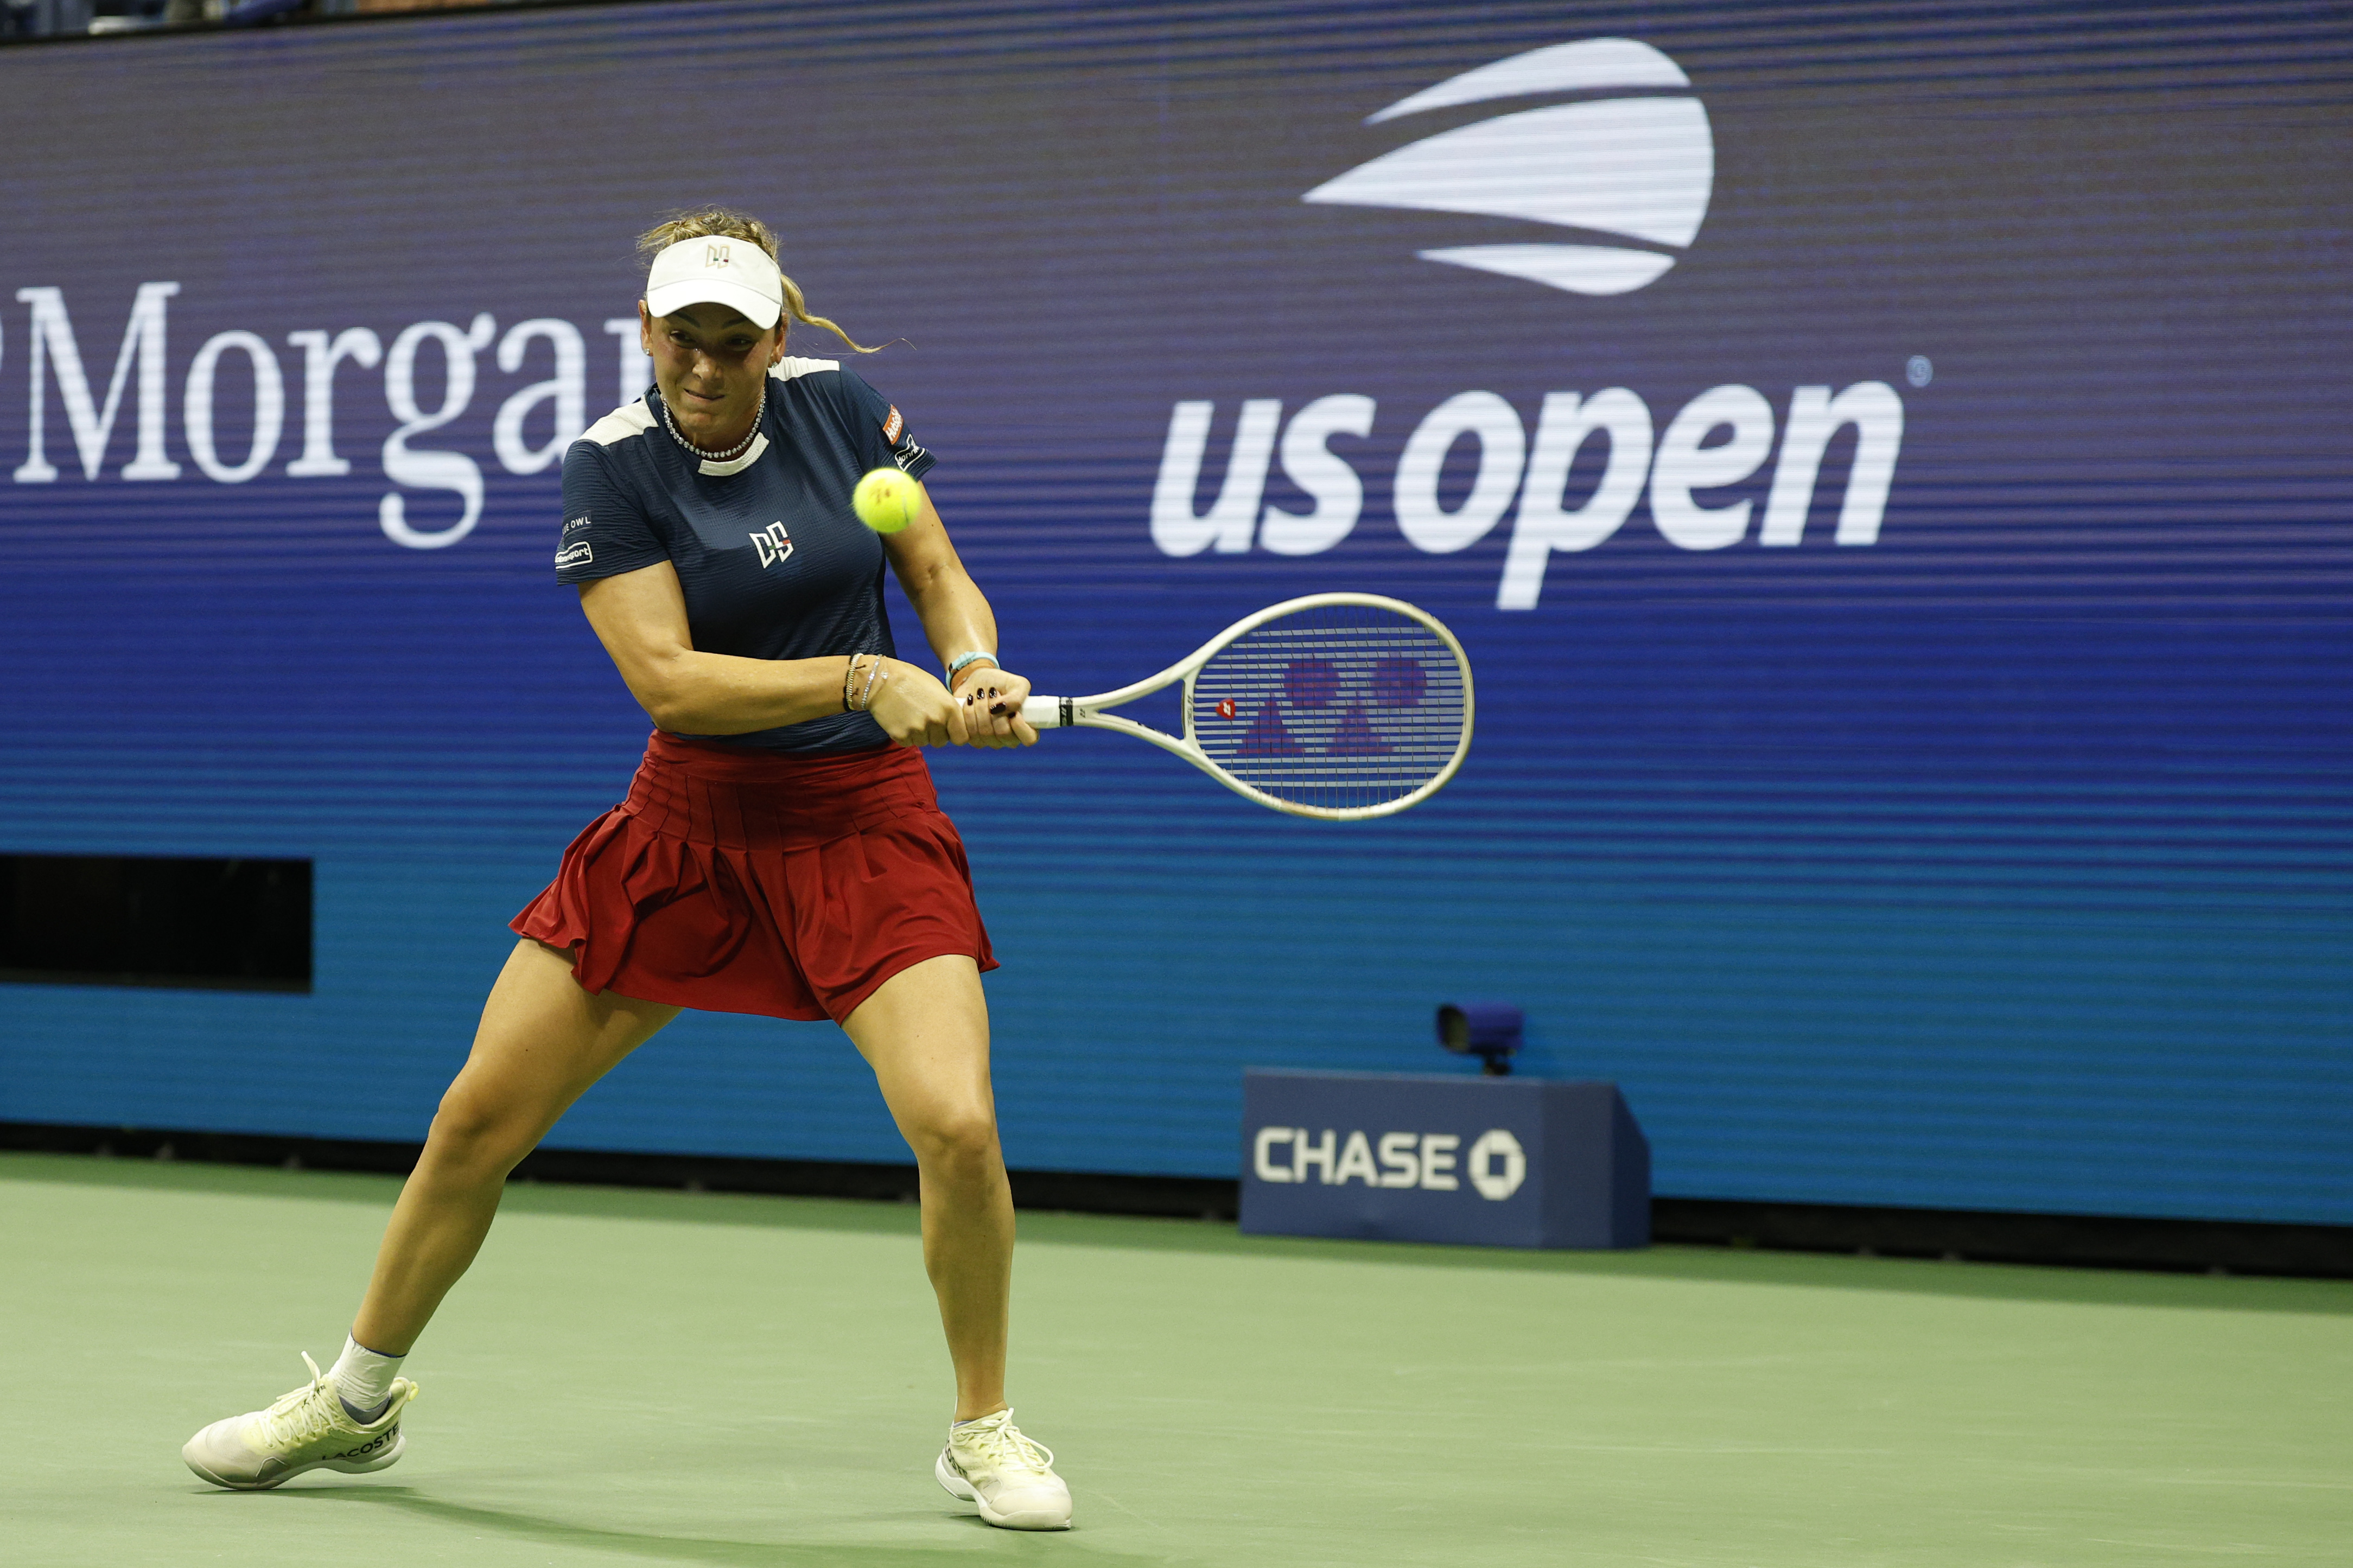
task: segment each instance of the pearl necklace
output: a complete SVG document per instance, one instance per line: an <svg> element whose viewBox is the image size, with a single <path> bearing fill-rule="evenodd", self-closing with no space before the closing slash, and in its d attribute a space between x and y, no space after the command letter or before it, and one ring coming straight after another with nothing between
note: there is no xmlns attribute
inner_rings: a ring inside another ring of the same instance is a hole
<svg viewBox="0 0 2353 1568"><path fill-rule="evenodd" d="M764 374L761 379L758 403L750 430L744 437L732 448L723 452L707 451L697 447L678 430L665 396L658 393L657 401L662 411L664 426L679 445L699 461L723 463L733 461L744 455L759 437L765 410L765 384L768 378Z"/></svg>

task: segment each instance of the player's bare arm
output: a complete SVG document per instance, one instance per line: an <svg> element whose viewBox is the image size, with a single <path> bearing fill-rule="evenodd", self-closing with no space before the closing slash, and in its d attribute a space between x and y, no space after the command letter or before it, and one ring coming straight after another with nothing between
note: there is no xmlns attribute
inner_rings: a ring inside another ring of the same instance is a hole
<svg viewBox="0 0 2353 1568"><path fill-rule="evenodd" d="M963 566L937 511L926 493L919 518L901 532L884 537L884 551L944 668L971 652L990 656L969 663L955 676L955 691L965 718L969 744L985 747L1024 746L1035 743L1038 732L1020 716L1021 702L1030 694L1029 679L998 667L994 656L998 645L994 616L985 596Z"/></svg>
<svg viewBox="0 0 2353 1568"><path fill-rule="evenodd" d="M867 708L894 742L904 745L964 744L967 740L965 711L937 678L905 661L882 659L868 690L871 658L757 659L697 651L691 645L685 601L674 566L665 563L580 585L582 607L632 694L658 727L674 733L716 735L748 733L840 712L847 696L850 705Z"/></svg>

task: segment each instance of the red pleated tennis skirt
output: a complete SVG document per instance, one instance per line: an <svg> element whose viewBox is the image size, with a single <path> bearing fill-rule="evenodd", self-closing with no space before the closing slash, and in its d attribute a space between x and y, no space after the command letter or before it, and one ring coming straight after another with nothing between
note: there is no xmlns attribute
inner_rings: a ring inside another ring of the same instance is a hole
<svg viewBox="0 0 2353 1568"><path fill-rule="evenodd" d="M969 955L985 971L997 967L975 901L963 843L937 799L920 750L893 747L808 758L687 742L656 730L626 800L593 823L567 847L556 879L510 923L519 934L574 953L574 975L585 989L697 1009L810 1020L844 1018L893 974L932 957Z"/></svg>

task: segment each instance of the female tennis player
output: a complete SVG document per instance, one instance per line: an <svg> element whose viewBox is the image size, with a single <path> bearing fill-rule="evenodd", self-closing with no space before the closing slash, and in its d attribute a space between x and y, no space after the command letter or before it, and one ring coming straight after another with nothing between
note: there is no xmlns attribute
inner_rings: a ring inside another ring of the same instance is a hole
<svg viewBox="0 0 2353 1568"><path fill-rule="evenodd" d="M1018 1431L1003 1395L1014 1219L995 1125L982 971L995 967L956 831L939 808L919 747L1034 743L1019 709L1029 682L997 667L994 617L927 500L916 523L885 539L858 523L849 499L861 474L892 464L919 479L934 463L892 406L836 362L786 355L790 323L824 326L863 353L778 270L774 236L758 221L716 208L665 223L643 237L652 262L638 314L658 385L596 423L566 454L557 570L656 728L628 797L574 840L553 883L512 922L521 938L490 994L470 1058L446 1094L391 1218L366 1294L336 1364L265 1409L212 1424L183 1449L195 1473L224 1488L266 1489L310 1468L375 1471L404 1452L400 1412L417 1389L398 1369L488 1232L508 1173L586 1089L686 1007L838 1022L867 1060L920 1169L923 1251L955 1366L956 1409L934 1476L992 1524L1018 1529L1067 1528L1071 1501L1047 1450ZM881 596L886 558L915 609L946 679L897 658Z"/></svg>

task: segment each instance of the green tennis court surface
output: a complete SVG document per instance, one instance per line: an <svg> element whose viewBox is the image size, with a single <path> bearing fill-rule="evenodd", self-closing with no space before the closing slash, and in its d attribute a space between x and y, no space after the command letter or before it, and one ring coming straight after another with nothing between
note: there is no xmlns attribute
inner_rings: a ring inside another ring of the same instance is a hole
<svg viewBox="0 0 2353 1568"><path fill-rule="evenodd" d="M1024 1426L1060 1450L1080 1526L1068 1536L1012 1536L958 1514L928 1474L945 1415L945 1366L905 1206L614 1190L518 1186L480 1260L418 1351L407 1458L377 1477L314 1472L271 1494L222 1494L193 1479L176 1450L200 1424L265 1402L302 1379L297 1349L332 1356L395 1187L381 1178L0 1155L0 1562L30 1565L656 1563L894 1568L997 1560L1098 1565L1653 1564L1766 1567L2348 1562L2353 1542L2353 1285L1671 1249L1628 1257L1542 1256L1263 1240L1198 1223L1025 1215L1018 1279L1015 1398Z"/></svg>

